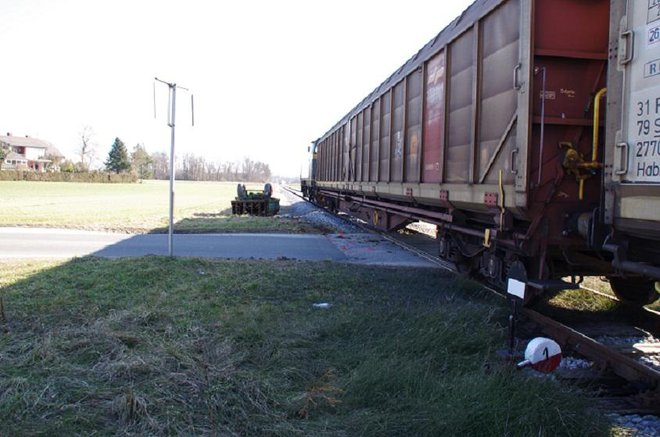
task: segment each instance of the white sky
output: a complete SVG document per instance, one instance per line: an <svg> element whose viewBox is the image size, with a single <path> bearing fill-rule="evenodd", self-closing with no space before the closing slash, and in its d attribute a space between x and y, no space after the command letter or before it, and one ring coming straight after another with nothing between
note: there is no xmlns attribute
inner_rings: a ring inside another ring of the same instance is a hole
<svg viewBox="0 0 660 437"><path fill-rule="evenodd" d="M268 163L276 175L298 176L305 161L308 143L324 133L470 4L472 0L334 0L330 1L272 0L211 1L195 0L2 0L0 4L2 55L0 74L0 134L28 135L50 141L74 162L80 145L79 133L86 124L94 130L98 165L105 159L116 136L124 141L130 152L139 141L151 152L169 152L170 131L166 124L167 88L163 85L156 86L158 121L153 118L153 80L155 76L190 88L195 96L195 128L190 127L189 97L180 91L177 96L176 156L191 153L204 156L210 161L238 161L245 156Z"/></svg>

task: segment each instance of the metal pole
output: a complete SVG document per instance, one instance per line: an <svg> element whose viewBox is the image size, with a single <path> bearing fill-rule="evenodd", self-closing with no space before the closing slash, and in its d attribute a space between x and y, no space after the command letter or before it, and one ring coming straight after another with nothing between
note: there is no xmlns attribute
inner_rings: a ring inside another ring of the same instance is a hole
<svg viewBox="0 0 660 437"><path fill-rule="evenodd" d="M175 169L175 126L176 104L176 88L180 88L190 93L189 89L179 86L175 83L170 83L162 80L155 77L154 80L167 85L169 88L169 103L170 107L168 113L168 125L171 129L170 167L169 168L169 215L168 238L168 253L171 258L173 255L173 226L174 204L174 191ZM191 93L191 104L192 124L194 127L194 101ZM154 89L154 117L156 116L155 93L155 86Z"/></svg>
<svg viewBox="0 0 660 437"><path fill-rule="evenodd" d="M170 84L170 89L172 102L171 107L171 120L170 124L171 130L170 168L170 177L169 188L170 192L169 201L169 218L168 241L168 253L171 258L173 255L173 223L174 199L175 159L175 121L176 99L176 84Z"/></svg>

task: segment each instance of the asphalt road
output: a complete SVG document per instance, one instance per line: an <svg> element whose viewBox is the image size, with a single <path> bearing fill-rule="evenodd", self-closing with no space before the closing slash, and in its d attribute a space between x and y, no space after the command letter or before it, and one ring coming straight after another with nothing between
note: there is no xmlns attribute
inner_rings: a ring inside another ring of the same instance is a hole
<svg viewBox="0 0 660 437"><path fill-rule="evenodd" d="M176 234L173 238L174 256L228 259L290 259L316 261L334 261L364 264L433 267L431 263L394 245L390 242L374 234L346 234L330 235L308 234ZM147 234L131 235L72 230L20 228L0 228L0 259L64 259L89 255L113 258L168 254L167 234Z"/></svg>

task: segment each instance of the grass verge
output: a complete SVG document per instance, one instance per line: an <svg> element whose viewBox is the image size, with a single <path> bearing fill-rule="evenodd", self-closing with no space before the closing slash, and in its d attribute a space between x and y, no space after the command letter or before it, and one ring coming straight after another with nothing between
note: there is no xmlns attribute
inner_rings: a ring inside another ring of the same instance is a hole
<svg viewBox="0 0 660 437"><path fill-rule="evenodd" d="M73 435L78 434L363 435L535 435L603 435L608 427L580 393L548 380L528 377L495 358L494 351L505 344L505 309L473 284L431 269L391 269L302 262L231 262L149 257L140 259L114 260L83 258L60 264L0 264L4 309L0 321L0 419L3 434ZM330 302L331 308L313 308L318 302Z"/></svg>

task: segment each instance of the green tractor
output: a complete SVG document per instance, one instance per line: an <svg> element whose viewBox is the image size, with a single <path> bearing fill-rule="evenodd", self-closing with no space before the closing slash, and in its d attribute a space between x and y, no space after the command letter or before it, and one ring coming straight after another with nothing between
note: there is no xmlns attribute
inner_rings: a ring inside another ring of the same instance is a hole
<svg viewBox="0 0 660 437"><path fill-rule="evenodd" d="M273 190L271 183L266 183L264 187L263 191L247 190L244 184L238 184L237 189L237 197L231 202L232 210L232 214L239 215L246 214L260 216L273 216L279 212L280 207L278 198L272 197Z"/></svg>

